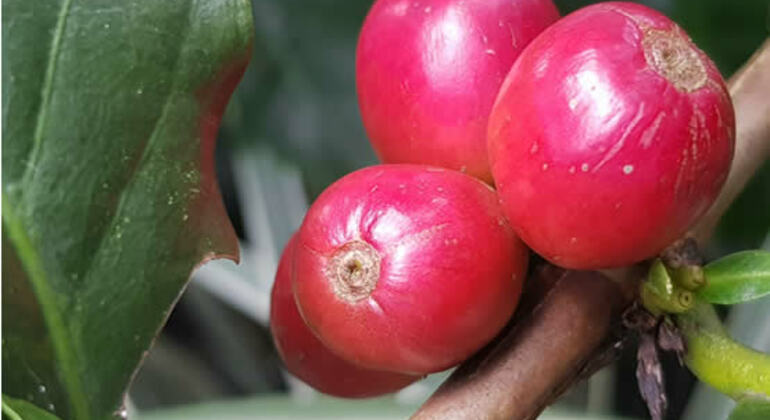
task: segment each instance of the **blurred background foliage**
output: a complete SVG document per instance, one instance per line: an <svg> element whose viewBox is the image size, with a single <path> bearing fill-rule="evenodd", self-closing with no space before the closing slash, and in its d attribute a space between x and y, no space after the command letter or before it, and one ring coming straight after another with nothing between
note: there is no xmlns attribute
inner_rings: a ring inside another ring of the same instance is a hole
<svg viewBox="0 0 770 420"><path fill-rule="evenodd" d="M377 162L365 136L358 110L355 89L355 50L358 32L372 0L253 0L257 34L252 61L223 119L217 151L218 172L225 200L235 227L245 244L254 239L244 233L244 212L232 172L233 155L266 150L283 166L299 168L309 203L332 181L354 170ZM189 287L132 387L131 396L138 408L147 409L240 396L282 393L288 389L267 329L198 288ZM650 0L641 2L659 10L678 22L716 63L727 79L768 36L769 0ZM770 164L766 164L725 217L707 254L714 256L741 249L758 248L767 240L770 223ZM634 351L627 352L613 369L616 373L605 379L614 396L598 412L633 417L646 417L644 406L636 391ZM665 359L671 403L670 419L681 418L693 386L693 377L670 358ZM584 388L577 388L566 400L567 406L584 407L592 405ZM595 1L555 0L563 15Z"/></svg>

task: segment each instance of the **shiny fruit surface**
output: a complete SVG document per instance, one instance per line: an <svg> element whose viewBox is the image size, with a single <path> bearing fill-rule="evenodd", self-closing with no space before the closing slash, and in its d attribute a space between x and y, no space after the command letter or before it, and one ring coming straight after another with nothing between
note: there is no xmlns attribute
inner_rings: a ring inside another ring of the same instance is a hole
<svg viewBox="0 0 770 420"><path fill-rule="evenodd" d="M493 176L507 215L517 233L536 252L557 265L578 270L623 266L652 257L680 236L710 207L726 178L733 153L735 126L734 111L723 80L713 62L693 44L685 32L665 16L642 5L627 3L599 3L572 13L547 29L526 48L506 78L491 114L488 137Z"/></svg>
<svg viewBox="0 0 770 420"><path fill-rule="evenodd" d="M360 365L375 369L414 374L423 374L443 370L461 362L493 338L511 316L519 298L529 252L514 234L503 215L495 192L483 182L459 172L420 165L375 165L354 172L333 183L311 206L299 232L295 261L294 292L303 318L320 339L336 353Z"/></svg>
<svg viewBox="0 0 770 420"><path fill-rule="evenodd" d="M495 98L503 80L517 56L534 37L559 17L558 12L551 0L380 0L375 2L365 21L358 42L356 64L356 80L361 115L369 138L379 157L386 163L422 163L459 170L491 183L486 144L487 120Z"/></svg>

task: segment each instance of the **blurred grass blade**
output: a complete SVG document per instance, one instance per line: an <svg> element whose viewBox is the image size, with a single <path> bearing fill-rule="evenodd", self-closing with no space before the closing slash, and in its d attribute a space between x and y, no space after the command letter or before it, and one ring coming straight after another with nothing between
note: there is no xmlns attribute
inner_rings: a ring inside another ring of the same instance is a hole
<svg viewBox="0 0 770 420"><path fill-rule="evenodd" d="M698 297L712 303L723 304L732 304L749 301L770 294L770 252L761 250L737 252L706 265L704 269L708 285L697 291Z"/></svg>
<svg viewBox="0 0 770 420"><path fill-rule="evenodd" d="M11 398L4 395L2 397L2 408L3 418L7 418L9 420L59 420L59 418L49 412L38 407L33 404L23 400Z"/></svg>
<svg viewBox="0 0 770 420"><path fill-rule="evenodd" d="M765 420L770 419L770 401L760 400L752 400L750 399L739 402L735 408L731 413L728 420Z"/></svg>
<svg viewBox="0 0 770 420"><path fill-rule="evenodd" d="M110 0L6 0L2 7L2 221L2 391L8 396L24 400L66 419L103 419L118 413L126 386L197 264L216 257L237 258L237 241L222 204L215 177L213 156L215 137L222 112L249 59L254 31L249 0L135 0L127 3Z"/></svg>

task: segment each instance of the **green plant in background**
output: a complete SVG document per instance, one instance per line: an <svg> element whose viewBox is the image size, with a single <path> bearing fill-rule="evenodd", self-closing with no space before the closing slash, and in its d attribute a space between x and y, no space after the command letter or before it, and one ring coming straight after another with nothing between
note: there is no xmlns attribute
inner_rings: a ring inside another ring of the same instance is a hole
<svg viewBox="0 0 770 420"><path fill-rule="evenodd" d="M251 10L248 0L202 0L102 2L9 0L3 3L3 193L2 315L3 411L9 418L40 418L40 409L62 418L99 419L121 414L122 394L196 265L216 257L238 258L237 242L220 199L213 166L214 142L221 113L250 58L253 33Z"/></svg>

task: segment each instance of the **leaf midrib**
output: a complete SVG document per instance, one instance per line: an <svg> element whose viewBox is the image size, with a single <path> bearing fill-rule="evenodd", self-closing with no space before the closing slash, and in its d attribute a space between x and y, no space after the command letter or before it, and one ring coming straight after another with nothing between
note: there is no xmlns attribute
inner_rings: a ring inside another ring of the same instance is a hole
<svg viewBox="0 0 770 420"><path fill-rule="evenodd" d="M87 402L80 379L76 369L77 364L69 334L56 301L55 293L49 285L46 274L42 267L41 260L25 230L22 222L16 215L7 195L2 193L2 217L5 231L16 250L21 263L29 277L30 282L40 304L41 311L48 327L59 366L59 379L66 384L69 398L75 419L90 419Z"/></svg>
<svg viewBox="0 0 770 420"><path fill-rule="evenodd" d="M36 165L42 141L43 132L47 119L47 112L53 90L53 80L55 73L61 48L61 44L63 35L70 12L73 0L64 0L57 19L56 28L49 52L48 62L41 92L41 102L37 117L33 138L33 144L22 179L22 184L25 184L29 177L33 175L33 170Z"/></svg>

